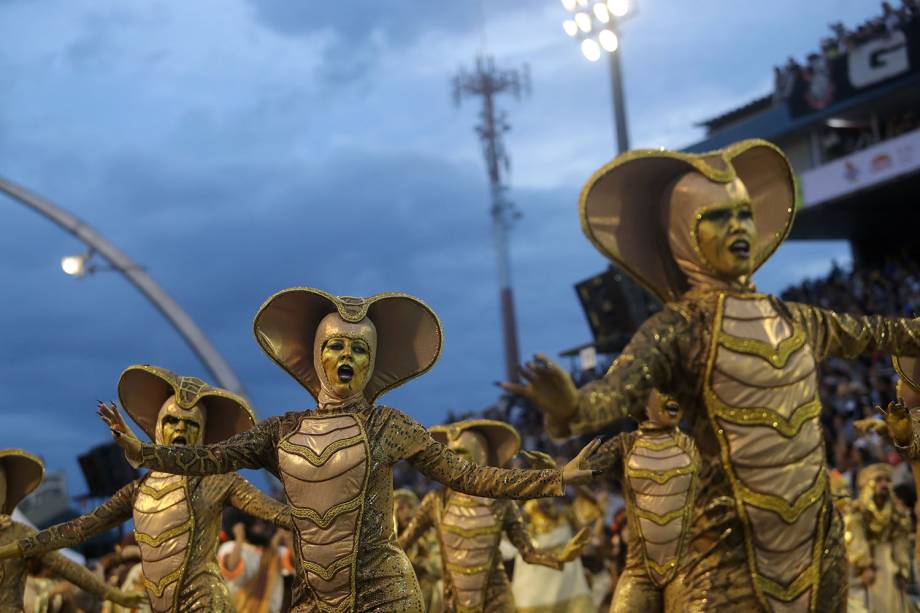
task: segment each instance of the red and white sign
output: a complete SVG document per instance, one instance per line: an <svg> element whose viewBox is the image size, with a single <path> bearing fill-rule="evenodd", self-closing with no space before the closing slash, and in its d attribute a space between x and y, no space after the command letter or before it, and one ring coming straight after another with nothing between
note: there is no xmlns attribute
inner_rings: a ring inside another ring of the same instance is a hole
<svg viewBox="0 0 920 613"><path fill-rule="evenodd" d="M800 179L804 206L810 206L832 200L920 169L920 129L877 144L801 174Z"/></svg>

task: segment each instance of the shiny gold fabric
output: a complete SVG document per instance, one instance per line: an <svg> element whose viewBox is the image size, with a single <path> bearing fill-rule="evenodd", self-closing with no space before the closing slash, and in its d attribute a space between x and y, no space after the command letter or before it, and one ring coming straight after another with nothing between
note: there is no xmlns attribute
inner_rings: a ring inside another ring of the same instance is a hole
<svg viewBox="0 0 920 613"><path fill-rule="evenodd" d="M265 468L280 478L283 474L279 451L282 441L301 429L303 421L333 419L344 416L358 421L367 442L368 473L363 498L363 511L357 526L357 560L354 568L356 586L354 611L420 611L422 606L418 585L408 560L396 541L392 506L393 483L392 464L405 459L428 476L458 491L488 497L531 498L562 495L561 470L509 470L480 466L459 458L432 439L425 429L412 419L396 409L358 404L328 413L309 411L294 412L265 420L251 430L218 444L198 447L142 445L142 463L152 469L187 474L214 474L244 468ZM314 562L312 549L301 557L295 546L298 573L293 585L293 602L295 611L325 611L320 601L315 598L302 563ZM314 484L306 483L296 485L291 481L285 485L291 506L299 506L309 499ZM295 543L301 540L300 527L295 524Z"/></svg>
<svg viewBox="0 0 920 613"><path fill-rule="evenodd" d="M278 452L278 464L282 482L292 511L298 539L295 545L303 572L312 597L323 611L345 611L353 608L356 594L357 534L363 512L368 473L368 447L366 435L361 424L352 414L302 419L296 431L282 439Z"/></svg>
<svg viewBox="0 0 920 613"><path fill-rule="evenodd" d="M562 565L552 553L537 549L516 504L507 500L492 500L451 491L434 491L426 495L416 515L398 541L403 548L409 548L430 529L434 529L439 540L444 573L445 610L461 613L512 613L515 609L511 587L505 574L499 549L500 535L504 532L526 562L559 569Z"/></svg>
<svg viewBox="0 0 920 613"><path fill-rule="evenodd" d="M68 559L56 552L42 553L39 559L43 567L100 599L105 599L111 589L86 568ZM0 561L0 611L7 613L16 613L23 611L23 597L27 574L28 561L22 558L13 558ZM0 545L6 545L32 536L36 533L32 528L11 520L7 514L0 514Z"/></svg>
<svg viewBox="0 0 920 613"><path fill-rule="evenodd" d="M692 510L698 486L700 459L693 440L676 428L665 428L644 421L637 432L620 434L604 443L597 451L591 465L594 469L607 471L622 465L622 486L626 502L629 525L626 566L618 581L611 610L617 612L646 610L653 611L672 611L681 582L676 577L688 543Z"/></svg>
<svg viewBox="0 0 920 613"><path fill-rule="evenodd" d="M0 449L0 468L4 471L6 479L6 493L3 505L0 508L0 515L10 515L22 499L37 488L44 478L44 466L40 459L32 454L20 449Z"/></svg>
<svg viewBox="0 0 920 613"><path fill-rule="evenodd" d="M134 516L147 581L156 578L165 591L158 595L147 582L146 587L152 602L164 607L158 610L185 613L203 613L213 611L232 611L228 590L221 576L216 557L222 514L225 505L229 505L251 515L290 529L290 514L283 505L266 496L239 475L231 474L192 478L168 476L154 472L123 487L110 499L89 513L19 540L18 545L25 556L36 556L55 549L73 546L112 528ZM175 562L181 558L179 576L170 576L177 571ZM188 515L179 512L183 507L188 509ZM171 528L180 528L173 536Z"/></svg>
<svg viewBox="0 0 920 613"><path fill-rule="evenodd" d="M698 594L698 603L712 602L706 590L729 581L728 593L740 592L731 602L760 602L764 608L768 605L756 596L750 570L755 562L751 536L746 536L745 520L738 513L736 498L740 493L723 463L724 427L713 425L715 417L705 399L703 381L711 391L714 383L707 381L707 367L722 344L713 344L713 332L727 292L697 290L672 303L644 323L604 377L581 388L577 412L568 424L545 423L550 434L559 437L595 431L630 413L641 420L650 392L657 387L679 401L702 458L701 482L697 508L711 510L702 514L699 522L693 522L690 556L698 557L688 588ZM783 302L773 297L763 297L795 337L801 334L814 362L833 356L852 358L864 353L878 352L920 356L920 321L844 315L807 305ZM829 496L821 503L819 531L823 532L817 601L831 611L844 602L846 578L842 541L832 535L842 533L842 520L830 510ZM815 418L805 408L792 415L767 423L766 428L789 440L814 425ZM772 354L755 358L763 362L746 380L769 385L775 369ZM757 433L763 418L756 411L742 410L735 413L735 420ZM808 466L823 472L826 468L823 454L815 453ZM814 380L815 374L801 363L802 380ZM763 388L751 386L745 397L754 400ZM747 565L742 573L722 560ZM795 385L788 387L787 394L798 393ZM729 537L722 538L724 530L730 530ZM770 410L778 413L779 407L769 406ZM741 547L739 551L728 551L733 546ZM822 487L814 480L809 486ZM783 353L791 350L788 341ZM721 568L726 574L716 577ZM753 296L736 296L747 300ZM798 359L790 353L788 360Z"/></svg>

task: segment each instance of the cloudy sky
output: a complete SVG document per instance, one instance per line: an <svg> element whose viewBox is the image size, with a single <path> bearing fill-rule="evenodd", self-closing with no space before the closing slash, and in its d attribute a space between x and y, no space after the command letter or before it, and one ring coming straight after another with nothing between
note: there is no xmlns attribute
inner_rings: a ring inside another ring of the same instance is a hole
<svg viewBox="0 0 920 613"><path fill-rule="evenodd" d="M442 359L430 373L384 398L429 425L441 421L448 409L477 409L494 401L503 364L485 174L473 128L479 109L475 100L453 107L449 78L484 50L505 67L531 66L533 96L525 100L502 99L514 129L506 140L513 164L511 196L525 215L514 230L512 256L522 352L556 352L590 339L572 285L606 266L577 228L576 199L581 183L614 152L609 85L605 63L589 64L559 26L565 14L558 0L379 1L197 0L193 2L98 0L0 0L0 175L28 187L83 219L141 264L190 313L243 380L261 418L309 404L308 395L262 355L251 335L251 319L263 299L281 288L304 284L351 296L401 290L422 297L440 314L447 334ZM207 375L194 356L158 313L123 278L109 272L78 280L60 273L60 257L82 251L82 244L14 201L0 196L0 282L3 304L0 334L0 447L20 446L43 455L50 470L65 469L73 495L86 490L74 457L108 438L93 412L96 399L113 399L118 375L129 364L148 361L186 374ZM622 57L632 142L637 147L681 147L702 137L695 123L770 91L772 65L813 50L834 18L853 25L878 11L866 0L779 0L761 8L727 0L641 0L637 16L623 25ZM776 292L802 275L818 275L849 254L844 244L788 244L759 275L761 288Z"/></svg>

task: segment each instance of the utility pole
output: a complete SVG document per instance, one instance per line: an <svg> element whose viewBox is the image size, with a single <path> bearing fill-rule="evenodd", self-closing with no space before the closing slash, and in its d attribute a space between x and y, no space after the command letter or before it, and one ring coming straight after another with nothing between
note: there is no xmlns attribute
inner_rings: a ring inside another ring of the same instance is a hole
<svg viewBox="0 0 920 613"><path fill-rule="evenodd" d="M511 277L509 246L509 236L512 224L521 214L506 197L508 176L510 172L510 161L502 138L510 129L504 112L496 110L495 99L498 94L507 92L519 99L522 93L529 93L529 71L526 66L522 69L496 69L493 57L481 56L476 58L476 67L473 74L461 69L453 79L453 94L455 103L459 106L462 98L476 96L482 98L481 122L475 127L481 141L490 183L491 211L494 244L496 252L502 324L503 328L507 381L519 382L519 366L520 362Z"/></svg>

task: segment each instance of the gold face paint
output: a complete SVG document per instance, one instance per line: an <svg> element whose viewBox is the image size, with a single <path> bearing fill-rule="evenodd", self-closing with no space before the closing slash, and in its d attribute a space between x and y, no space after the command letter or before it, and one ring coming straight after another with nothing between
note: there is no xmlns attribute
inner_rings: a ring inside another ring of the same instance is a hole
<svg viewBox="0 0 920 613"><path fill-rule="evenodd" d="M344 398L362 391L366 385L370 374L370 348L365 340L358 338L354 339L341 336L329 337L323 345L321 353L322 367L327 381L335 394Z"/></svg>
<svg viewBox="0 0 920 613"><path fill-rule="evenodd" d="M182 444L187 445L199 445L203 438L204 416L199 404L187 409L181 408L176 402L175 397L171 397L163 404L158 417L156 436L156 443L162 445Z"/></svg>
<svg viewBox="0 0 920 613"><path fill-rule="evenodd" d="M664 427L678 427L682 414L682 409L677 401L671 397L654 390L649 397L647 412L649 419L657 425Z"/></svg>
<svg viewBox="0 0 920 613"><path fill-rule="evenodd" d="M488 463L488 447L485 437L471 430L465 430L456 438L450 441L448 445L449 449L469 460L478 464L484 465Z"/></svg>
<svg viewBox="0 0 920 613"><path fill-rule="evenodd" d="M723 185L717 200L700 212L695 234L697 245L705 262L716 276L729 281L752 274L755 264L755 259L751 249L756 243L757 231L749 196L744 186L739 179Z"/></svg>

